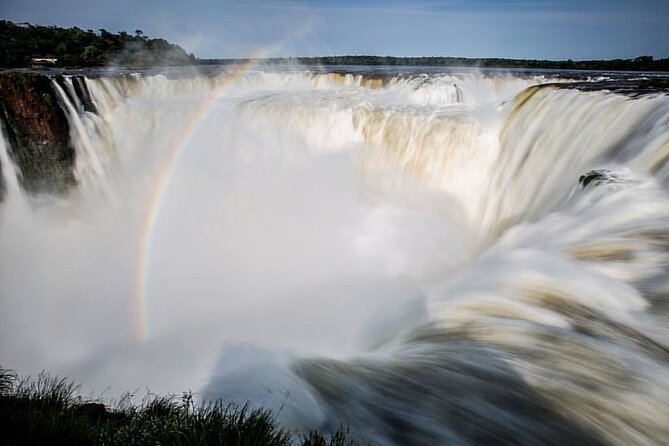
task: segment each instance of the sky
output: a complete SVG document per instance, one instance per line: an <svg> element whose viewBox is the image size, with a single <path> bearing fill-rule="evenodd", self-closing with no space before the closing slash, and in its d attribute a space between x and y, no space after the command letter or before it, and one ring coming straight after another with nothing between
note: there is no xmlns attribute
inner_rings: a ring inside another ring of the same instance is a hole
<svg viewBox="0 0 669 446"><path fill-rule="evenodd" d="M271 57L357 54L415 56L498 57L543 59L597 59L630 58L648 54L657 58L669 57L669 0L418 0L412 1L380 0L48 0L0 0L0 18L13 21L97 30L103 28L112 32L142 30L147 36L164 38L203 58L249 57L260 52Z"/></svg>

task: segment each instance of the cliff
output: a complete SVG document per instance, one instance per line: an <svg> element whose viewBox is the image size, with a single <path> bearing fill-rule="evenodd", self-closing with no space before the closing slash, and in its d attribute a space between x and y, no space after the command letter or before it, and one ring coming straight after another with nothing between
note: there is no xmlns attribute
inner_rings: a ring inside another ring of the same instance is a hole
<svg viewBox="0 0 669 446"><path fill-rule="evenodd" d="M22 72L0 72L0 114L11 148L11 155L22 175L21 182L24 189L29 192L62 192L75 183L73 172L75 154L69 140L68 122L64 113L59 104L51 79L41 74Z"/></svg>

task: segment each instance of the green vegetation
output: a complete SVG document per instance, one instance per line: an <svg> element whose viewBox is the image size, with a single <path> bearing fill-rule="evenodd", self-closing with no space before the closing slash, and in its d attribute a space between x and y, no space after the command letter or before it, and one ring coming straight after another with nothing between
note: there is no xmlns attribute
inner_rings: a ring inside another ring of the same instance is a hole
<svg viewBox="0 0 669 446"><path fill-rule="evenodd" d="M652 56L643 56L632 59L565 61L488 58L432 57L401 57L360 55L362 56L335 56L291 58L287 59L277 58L266 59L264 62L271 64L286 63L295 63L303 65L334 65L393 66L436 66L459 67L511 68L555 69L572 70L600 70L623 71L669 71L669 58L655 60ZM197 62L203 65L243 63L245 59L201 59Z"/></svg>
<svg viewBox="0 0 669 446"><path fill-rule="evenodd" d="M0 19L0 67L8 68L37 66L80 67L90 67L110 65L129 67L140 67L186 65L195 64L195 57L178 46L161 39L150 39L140 30L136 30L134 35L121 32L114 34L102 29L97 32L76 27L66 29L54 26L42 26L26 24L18 24ZM54 63L46 61L35 61L32 59L57 59Z"/></svg>
<svg viewBox="0 0 669 446"><path fill-rule="evenodd" d="M9 68L38 66L77 67L91 67L111 65L140 68L156 66L203 65L221 65L243 63L248 59L197 59L177 45L172 44L163 39L150 39L140 30L136 30L133 35L123 31L114 34L102 29L98 31L35 25L0 20L0 67ZM489 58L434 57L403 57L363 55L353 56L336 56L281 58L268 58L261 62L268 64L294 63L304 65L329 65L334 66L351 65L374 66L424 66L545 69L580 70L650 71L669 71L669 58L655 59L651 56L642 56L632 59L596 60L540 60ZM56 59L54 63L47 61L35 61L35 59Z"/></svg>
<svg viewBox="0 0 669 446"><path fill-rule="evenodd" d="M132 404L129 396L123 398L111 409L99 402L87 401L77 395L78 388L69 380L56 378L43 373L36 378L20 378L11 371L0 367L0 445L24 446L33 445L74 445L165 446L207 445L246 446L350 446L354 443L346 439L344 434L340 432L329 438L313 431L297 440L292 439L288 432L277 426L274 418L268 411L225 405L220 402L195 407L191 393L186 393L180 398L169 396L149 396L138 406Z"/></svg>

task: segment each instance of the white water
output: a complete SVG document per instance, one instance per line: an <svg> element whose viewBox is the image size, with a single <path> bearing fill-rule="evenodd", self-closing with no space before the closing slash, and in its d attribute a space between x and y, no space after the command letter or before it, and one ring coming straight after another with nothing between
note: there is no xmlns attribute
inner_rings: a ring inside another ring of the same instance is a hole
<svg viewBox="0 0 669 446"><path fill-rule="evenodd" d="M226 75L169 79L163 76L86 80L98 113L86 112L70 91L60 89L77 155L77 188L65 198L36 197L23 210L0 208L1 362L26 373L44 369L71 376L108 397L147 387L160 393L202 389L200 395L281 408L280 421L295 429L336 429L344 419L354 432L382 444L423 444L508 442L563 444L569 440L618 444L655 444L668 437L669 397L668 239L669 97L655 94L633 99L611 93L549 88L522 90L551 79L505 75L449 74L386 79L348 75L254 72L225 89L191 133L189 123L212 93L229 82ZM138 339L135 328L137 251L156 182L172 147L185 141L158 214L149 255L146 309L149 340ZM589 169L604 167L620 173L627 181L581 188L577 179ZM2 160L5 182L12 182L4 156Z"/></svg>
<svg viewBox="0 0 669 446"><path fill-rule="evenodd" d="M7 199L14 202L16 198L22 195L21 189L19 181L21 175L19 170L16 166L10 154L10 144L5 132L4 126L0 121L0 165L4 186L6 190Z"/></svg>

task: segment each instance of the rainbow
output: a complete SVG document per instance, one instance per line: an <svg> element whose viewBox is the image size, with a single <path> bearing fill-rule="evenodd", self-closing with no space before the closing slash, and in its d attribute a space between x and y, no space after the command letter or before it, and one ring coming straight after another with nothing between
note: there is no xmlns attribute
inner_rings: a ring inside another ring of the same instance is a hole
<svg viewBox="0 0 669 446"><path fill-rule="evenodd" d="M290 41L303 35L310 29L315 21L313 17L282 40L255 52L241 64L226 72L226 76L223 81L218 84L207 98L203 99L190 119L185 123L181 132L181 137L175 140L167 149L167 155L157 175L149 196L149 204L141 225L137 254L136 270L134 280L133 303L135 319L136 333L140 340L144 341L149 339L150 329L147 316L148 300L148 289L151 252L153 241L153 235L160 216L160 211L173 173L184 150L189 144L195 132L208 115L213 107L227 89L235 84L243 75L256 66L261 61Z"/></svg>

